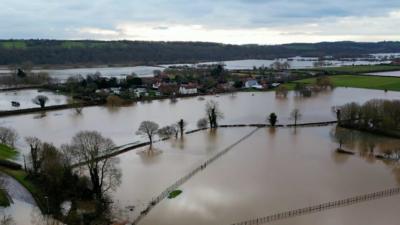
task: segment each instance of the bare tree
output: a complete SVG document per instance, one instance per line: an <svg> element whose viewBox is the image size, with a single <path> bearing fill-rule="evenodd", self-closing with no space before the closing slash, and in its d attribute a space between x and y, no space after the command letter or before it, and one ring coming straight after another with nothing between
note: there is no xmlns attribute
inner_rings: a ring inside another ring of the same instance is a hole
<svg viewBox="0 0 400 225"><path fill-rule="evenodd" d="M170 138L168 137L175 136L177 138L179 131L177 126L175 125L168 125L170 126L166 126L159 129L157 134L161 137L166 138Z"/></svg>
<svg viewBox="0 0 400 225"><path fill-rule="evenodd" d="M30 147L30 156L29 154L31 161L32 171L34 174L38 174L41 164L42 160L41 158L42 152L42 148L43 142L42 144L41 140L36 137L26 137L25 140L28 144Z"/></svg>
<svg viewBox="0 0 400 225"><path fill-rule="evenodd" d="M223 113L220 111L218 103L215 101L211 100L206 103L206 114L208 118L210 126L210 128L217 128L218 126L218 120L223 118Z"/></svg>
<svg viewBox="0 0 400 225"><path fill-rule="evenodd" d="M16 142L18 138L18 134L17 133L14 129L5 127L0 127L0 143L13 147L14 147L15 143Z"/></svg>
<svg viewBox="0 0 400 225"><path fill-rule="evenodd" d="M296 128L298 120L300 120L302 116L302 114L301 114L299 109L295 108L297 109L293 109L293 111L292 111L290 116L293 121L294 119L294 125Z"/></svg>
<svg viewBox="0 0 400 225"><path fill-rule="evenodd" d="M85 162L83 167L86 168L89 173L92 186L92 191L98 201L104 201L104 196L108 191L113 190L120 184L121 171L116 167L119 162L117 157L103 157L108 155L113 152L115 145L111 139L103 137L98 131L81 131L74 136L69 147L64 146L63 149L69 149L76 160L80 162Z"/></svg>
<svg viewBox="0 0 400 225"><path fill-rule="evenodd" d="M159 126L158 124L152 121L143 121L140 125L136 134L144 136L148 138L150 143L150 149L152 149L153 139L153 137L157 134Z"/></svg>
<svg viewBox="0 0 400 225"><path fill-rule="evenodd" d="M185 122L182 118L177 124L179 128L181 138L183 137L184 131L186 127L187 124L186 121Z"/></svg>
<svg viewBox="0 0 400 225"><path fill-rule="evenodd" d="M39 95L34 98L32 100L33 103L40 106L42 108L44 108L48 100L49 100L47 96L41 95Z"/></svg>
<svg viewBox="0 0 400 225"><path fill-rule="evenodd" d="M198 128L201 129L207 128L208 124L208 120L206 118L202 118L198 120L197 125Z"/></svg>

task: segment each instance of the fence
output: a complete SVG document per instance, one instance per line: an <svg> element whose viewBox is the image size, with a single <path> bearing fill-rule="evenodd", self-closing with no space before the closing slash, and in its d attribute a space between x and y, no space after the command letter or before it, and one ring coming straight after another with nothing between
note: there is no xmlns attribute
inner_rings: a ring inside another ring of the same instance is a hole
<svg viewBox="0 0 400 225"><path fill-rule="evenodd" d="M234 223L231 225L256 225L263 224L275 221L303 215L308 214L315 213L334 208L342 207L359 203L392 196L400 194L400 188L394 188L386 190L358 196L348 198L341 200L334 201L320 204L308 207L296 209L274 214L264 217L257 218L245 221Z"/></svg>
<svg viewBox="0 0 400 225"><path fill-rule="evenodd" d="M164 190L164 191L154 198L152 200L149 204L139 215L133 222L132 224L136 224L141 221L140 220L144 218L151 209L162 200L168 196L170 192L174 191L175 190L184 183L192 177L197 173L206 168L209 164L213 162L231 150L237 145L241 142L248 138L258 130L260 128L256 128L248 134L243 137L223 150L216 154L212 157L197 167L188 174L181 178L173 184Z"/></svg>

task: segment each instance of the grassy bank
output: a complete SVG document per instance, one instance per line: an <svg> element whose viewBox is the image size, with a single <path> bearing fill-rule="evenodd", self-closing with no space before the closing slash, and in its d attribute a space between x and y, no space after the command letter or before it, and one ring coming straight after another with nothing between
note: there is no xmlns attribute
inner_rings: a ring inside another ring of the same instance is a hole
<svg viewBox="0 0 400 225"><path fill-rule="evenodd" d="M10 147L3 144L0 144L0 159L6 160L9 159L15 159L17 157L18 153L19 152L11 148Z"/></svg>
<svg viewBox="0 0 400 225"><path fill-rule="evenodd" d="M44 207L43 203L44 201L44 197L43 195L37 186L28 178L28 174L23 170L14 170L3 167L0 167L0 171L1 171L12 177L16 180L30 192L35 200L39 208L43 211Z"/></svg>
<svg viewBox="0 0 400 225"><path fill-rule="evenodd" d="M367 65L347 66L335 67L319 68L313 69L311 70L318 71L325 71L329 73L342 74L360 74L365 73L380 72L393 71L400 70L400 65L380 64L382 65Z"/></svg>
<svg viewBox="0 0 400 225"><path fill-rule="evenodd" d="M7 207L11 204L7 194L6 191L1 188L0 189L0 207Z"/></svg>
<svg viewBox="0 0 400 225"><path fill-rule="evenodd" d="M331 76L333 84L337 87L350 87L359 88L374 89L383 90L400 91L400 78L394 77L386 77L372 76L350 75L339 75L335 76ZM306 84L311 84L316 82L316 78L312 78L306 79L296 81L286 86L291 89L293 89L294 83L298 82Z"/></svg>

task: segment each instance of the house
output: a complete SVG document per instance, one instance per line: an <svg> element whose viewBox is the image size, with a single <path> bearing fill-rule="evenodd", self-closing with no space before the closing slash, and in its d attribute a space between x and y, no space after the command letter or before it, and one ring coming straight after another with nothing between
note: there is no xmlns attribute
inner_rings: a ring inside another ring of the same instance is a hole
<svg viewBox="0 0 400 225"><path fill-rule="evenodd" d="M182 84L179 89L179 93L183 95L197 94L198 92L198 90L197 85L191 84Z"/></svg>
<svg viewBox="0 0 400 225"><path fill-rule="evenodd" d="M136 97L146 96L148 95L147 90L146 88L135 88L133 91Z"/></svg>
<svg viewBox="0 0 400 225"><path fill-rule="evenodd" d="M257 80L251 79L253 80L247 80L245 83L245 88L250 88L261 89L264 87L258 83Z"/></svg>
<svg viewBox="0 0 400 225"><path fill-rule="evenodd" d="M158 90L161 85L161 82L155 82L157 83L153 83L152 86L153 89Z"/></svg>
<svg viewBox="0 0 400 225"><path fill-rule="evenodd" d="M121 92L121 88L110 88L110 91L111 93L119 95Z"/></svg>

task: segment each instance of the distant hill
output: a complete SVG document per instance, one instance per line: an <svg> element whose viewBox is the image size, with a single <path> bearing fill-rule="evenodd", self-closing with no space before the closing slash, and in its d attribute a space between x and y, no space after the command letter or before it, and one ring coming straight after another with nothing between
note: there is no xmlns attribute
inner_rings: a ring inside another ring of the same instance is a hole
<svg viewBox="0 0 400 225"><path fill-rule="evenodd" d="M231 45L214 43L196 42L158 42L136 41L95 41L89 40L75 41L53 40L0 40L0 65L20 64L26 62L31 62L37 65L62 65L113 64L148 64L171 63L193 62L204 61L217 61L241 59L271 59L279 57L310 56L323 56L330 55L338 58L343 57L357 57L372 53L381 53L400 52L400 42L385 42L369 43L347 42L324 42L312 44L301 43L277 45Z"/></svg>

